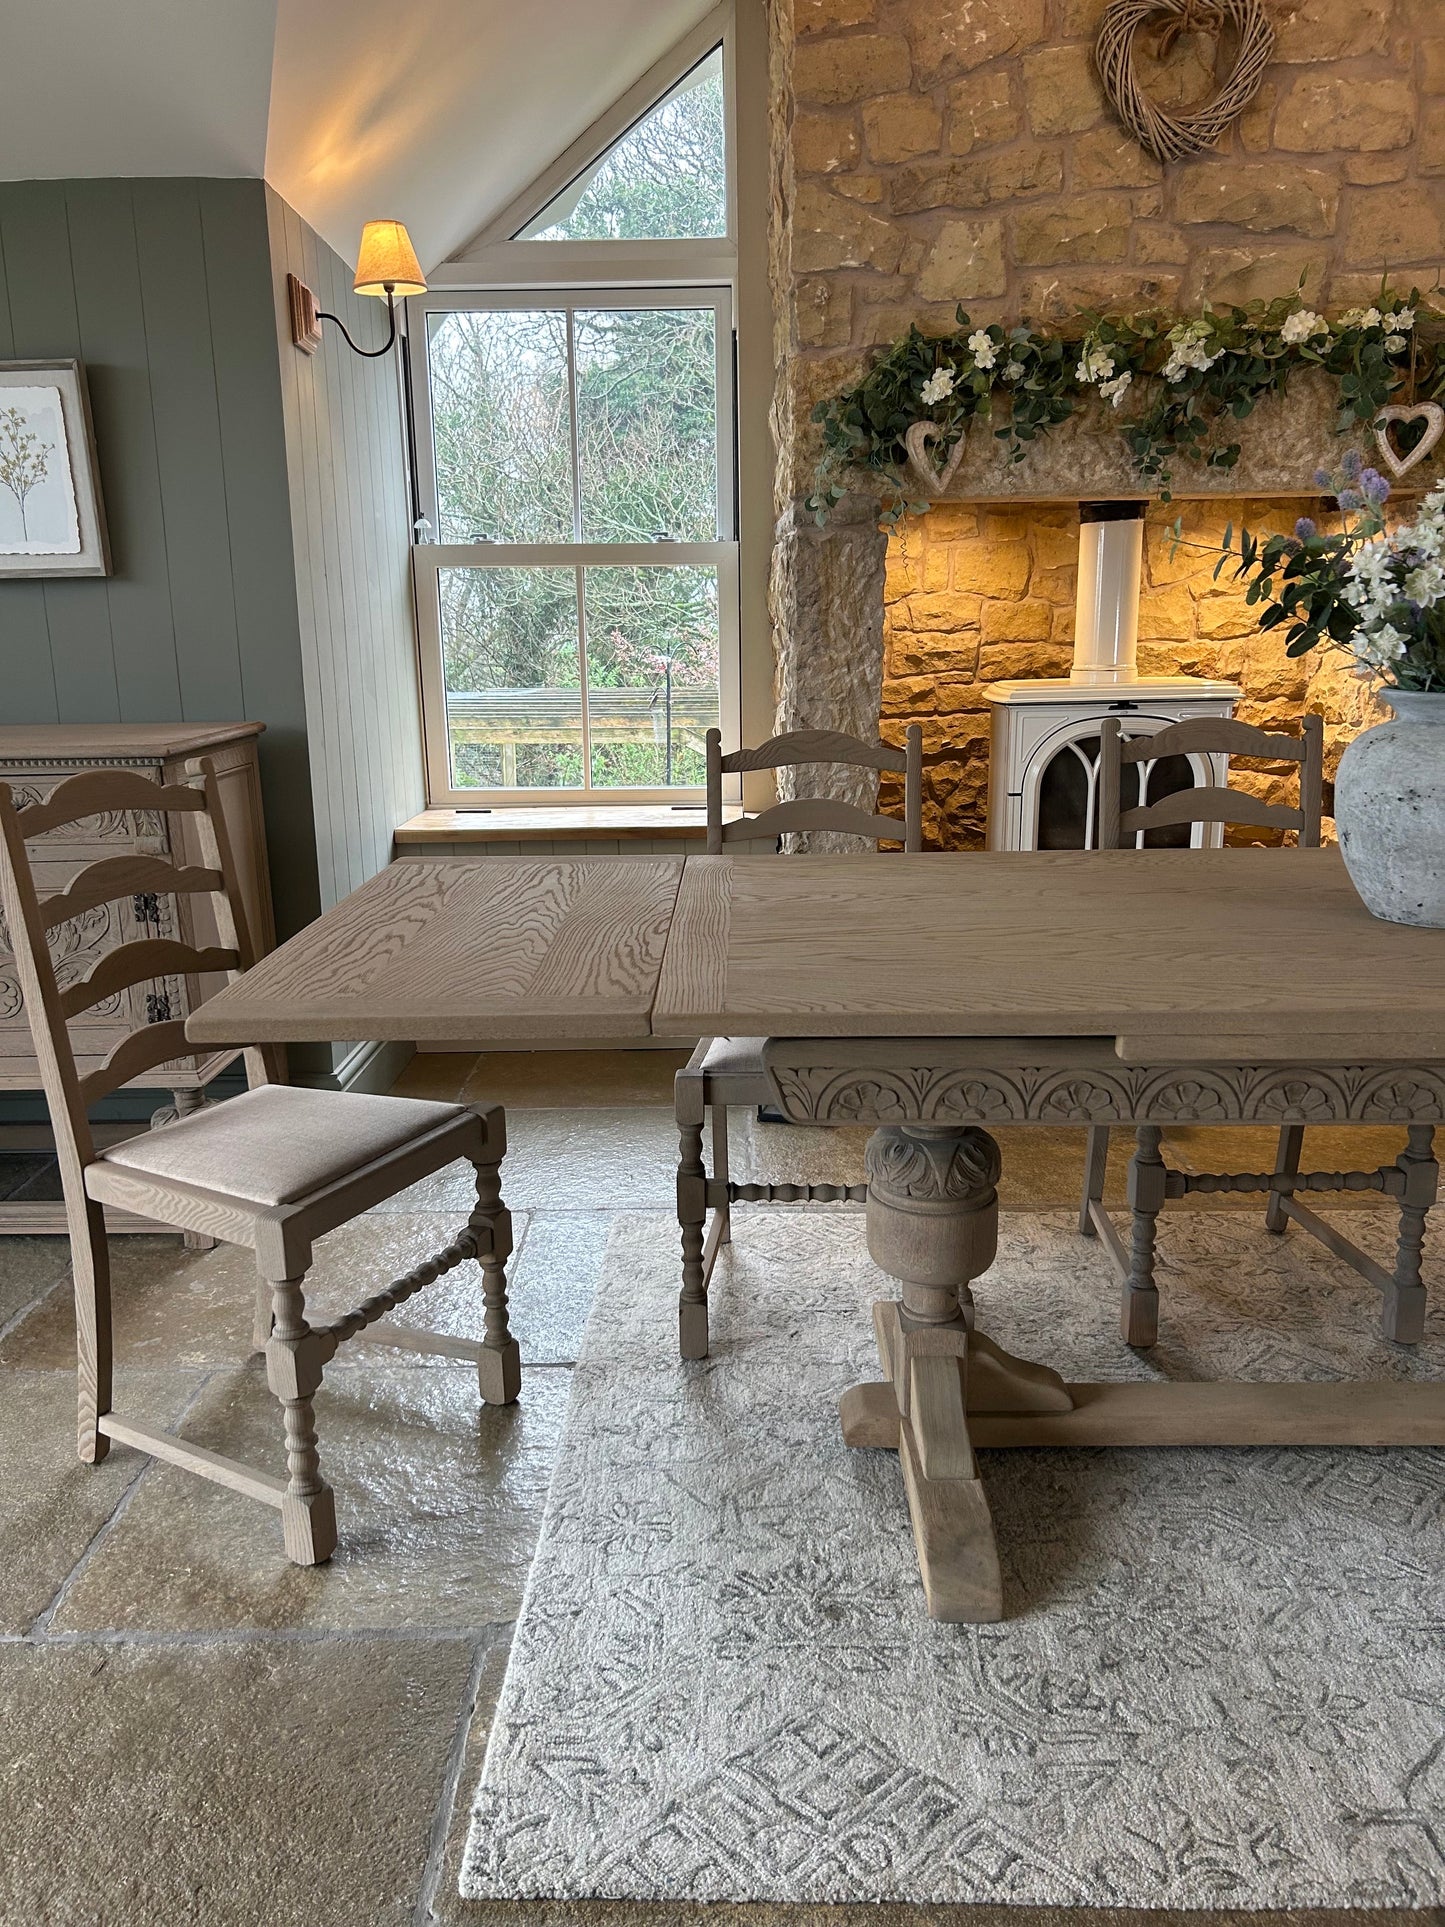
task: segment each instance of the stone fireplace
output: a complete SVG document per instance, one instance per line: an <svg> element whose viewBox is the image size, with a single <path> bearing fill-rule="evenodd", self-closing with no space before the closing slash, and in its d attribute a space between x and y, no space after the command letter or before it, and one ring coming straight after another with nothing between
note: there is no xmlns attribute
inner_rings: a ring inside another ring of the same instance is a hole
<svg viewBox="0 0 1445 1927"><path fill-rule="evenodd" d="M932 847L981 847L987 836L991 684L1069 676L1075 631L1079 500L1138 495L1140 486L1107 422L1076 417L1011 466L985 427L975 432L946 498L882 531L876 497L850 494L820 530L805 507L817 454L812 404L855 378L873 344L893 340L911 323L945 332L960 301L977 322L1023 318L1055 324L1090 307L1179 309L1287 292L1304 274L1307 299L1334 307L1371 299L1386 264L1396 282L1432 285L1445 245L1445 33L1433 0L1292 0L1273 9L1278 41L1263 91L1217 152L1161 168L1113 122L1093 75L1090 51L1104 0L771 0L774 210L771 251L777 338L778 524L772 587L779 726L837 727L898 741L911 720L925 730L927 840ZM1212 580L1213 554L1172 546L1170 523L1215 554L1227 523L1275 531L1317 508L1311 472L1340 453L1329 393L1304 382L1243 424L1241 461L1232 471L1180 468L1171 505L1151 504L1144 519L1138 674L1236 685L1242 720L1281 724L1310 706L1326 716L1329 762L1372 714L1361 689L1322 654L1292 662L1258 626L1233 582ZM1185 107L1213 86L1204 36L1184 34L1153 85ZM1442 471L1434 460L1410 479L1430 487Z"/></svg>

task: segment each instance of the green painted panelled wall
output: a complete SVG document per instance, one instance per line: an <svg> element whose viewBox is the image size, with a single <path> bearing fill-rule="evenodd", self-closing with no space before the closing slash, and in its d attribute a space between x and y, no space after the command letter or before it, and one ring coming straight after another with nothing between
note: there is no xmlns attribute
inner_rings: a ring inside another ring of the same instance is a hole
<svg viewBox="0 0 1445 1927"><path fill-rule="evenodd" d="M260 180L167 179L0 183L0 359L81 356L87 368L114 571L108 579L0 582L0 717L16 723L259 719L276 919L285 934L389 860L391 828L423 803L407 561L409 516L394 357L360 363L331 328L316 357L298 354L285 327L284 270L293 264L357 335L380 340L380 304L351 296L346 267Z"/></svg>

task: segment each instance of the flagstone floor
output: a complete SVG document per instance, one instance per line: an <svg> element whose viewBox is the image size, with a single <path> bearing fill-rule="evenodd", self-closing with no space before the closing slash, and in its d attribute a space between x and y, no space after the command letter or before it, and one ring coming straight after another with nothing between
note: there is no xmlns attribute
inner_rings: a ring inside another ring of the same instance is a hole
<svg viewBox="0 0 1445 1927"><path fill-rule="evenodd" d="M870 1927L959 1921L964 1909L466 1905L455 1892L464 1822L537 1533L578 1342L615 1210L670 1212L675 1139L669 1109L675 1054L638 1052L417 1057L397 1088L408 1095L499 1099L510 1111L506 1190L517 1224L512 1318L524 1352L524 1396L514 1409L478 1411L471 1374L453 1362L360 1340L330 1366L317 1410L323 1459L336 1487L342 1546L327 1568L302 1572L284 1562L273 1513L121 1447L94 1469L74 1459L68 1251L64 1239L0 1238L0 1921L11 1927L103 1922L106 1927L255 1927L564 1927L672 1927L673 1923ZM281 1432L259 1360L249 1356L250 1262L238 1249L191 1252L169 1238L115 1240L117 1407L182 1430L201 1444L276 1465ZM466 1173L442 1173L324 1242L313 1278L315 1304L340 1309L445 1241L467 1207ZM865 1134L770 1127L736 1117L738 1175L857 1181ZM1071 1205L1080 1179L1082 1132L1003 1132L1006 1209ZM1173 1135L1171 1161L1216 1169L1224 1159L1269 1163L1267 1133ZM407 1309L414 1322L475 1331L478 1297L469 1280L453 1276ZM1320 1132L1310 1155L1324 1165L1394 1156L1394 1134ZM36 1183L34 1162L0 1158L0 1197Z"/></svg>

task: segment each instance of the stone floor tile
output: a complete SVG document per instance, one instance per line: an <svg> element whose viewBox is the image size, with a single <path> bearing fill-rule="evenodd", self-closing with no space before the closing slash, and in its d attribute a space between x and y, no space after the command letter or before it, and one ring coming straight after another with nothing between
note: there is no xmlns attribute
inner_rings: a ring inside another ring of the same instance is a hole
<svg viewBox="0 0 1445 1927"><path fill-rule="evenodd" d="M405 1366L369 1357L354 1365L332 1365L315 1404L323 1470L335 1487L340 1545L327 1566L304 1570L285 1560L275 1511L180 1470L156 1463L148 1470L127 1510L68 1593L54 1622L57 1631L301 1629L463 1630L511 1620L519 1609L566 1408L570 1373L542 1368L525 1375L521 1403L509 1408L479 1408L472 1370ZM272 1471L284 1471L279 1413L258 1365L214 1376L181 1429L194 1442Z"/></svg>
<svg viewBox="0 0 1445 1927"><path fill-rule="evenodd" d="M496 1052L476 1056L464 1085L464 1100L498 1102L511 1108L638 1105L672 1107L674 1075L686 1064L690 1052L685 1049L647 1049L643 1050Z"/></svg>
<svg viewBox="0 0 1445 1927"><path fill-rule="evenodd" d="M76 1455L76 1392L72 1372L0 1370L0 1431L3 1435L5 1470L0 1486L0 1633L26 1633L51 1602L144 1464L144 1456L116 1444L98 1466L82 1463ZM155 1424L172 1426L200 1381L197 1374L130 1372L117 1375L116 1408Z"/></svg>
<svg viewBox="0 0 1445 1927"><path fill-rule="evenodd" d="M65 1238L16 1236L0 1238L0 1330L4 1330L48 1292L69 1269L69 1244Z"/></svg>
<svg viewBox="0 0 1445 1927"><path fill-rule="evenodd" d="M669 1110L614 1106L577 1110L519 1110L508 1115L508 1149L502 1171L504 1193L511 1209L672 1209L675 1199L677 1135ZM417 1183L376 1208L377 1212L455 1209L473 1194L470 1167L461 1162Z"/></svg>
<svg viewBox="0 0 1445 1927"><path fill-rule="evenodd" d="M512 1276L510 1294L513 1330L521 1346L523 1362L574 1363L601 1270L613 1216L605 1211L550 1214L540 1211L534 1214Z"/></svg>
<svg viewBox="0 0 1445 1927"><path fill-rule="evenodd" d="M410 1927L471 1655L462 1640L412 1641L372 1639L173 1647L0 1646L0 1784L6 1844L0 1855L0 1919L20 1927L338 1927Z"/></svg>

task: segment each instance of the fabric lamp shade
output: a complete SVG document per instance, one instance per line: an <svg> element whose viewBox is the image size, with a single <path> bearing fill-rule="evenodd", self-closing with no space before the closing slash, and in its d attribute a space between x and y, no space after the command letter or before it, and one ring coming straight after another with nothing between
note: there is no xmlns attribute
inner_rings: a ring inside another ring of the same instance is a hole
<svg viewBox="0 0 1445 1927"><path fill-rule="evenodd" d="M364 223L353 291L383 298L388 292L403 297L427 292L427 285L405 226L396 220L375 220Z"/></svg>

